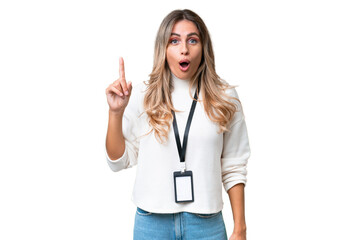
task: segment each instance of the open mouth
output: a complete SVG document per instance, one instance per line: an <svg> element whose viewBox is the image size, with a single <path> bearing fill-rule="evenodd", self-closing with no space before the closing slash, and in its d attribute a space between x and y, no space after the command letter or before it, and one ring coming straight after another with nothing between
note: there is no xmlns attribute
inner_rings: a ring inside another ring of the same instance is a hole
<svg viewBox="0 0 360 240"><path fill-rule="evenodd" d="M187 71L189 67L190 63L190 61L188 60L182 60L178 63L180 64L180 69L183 71Z"/></svg>

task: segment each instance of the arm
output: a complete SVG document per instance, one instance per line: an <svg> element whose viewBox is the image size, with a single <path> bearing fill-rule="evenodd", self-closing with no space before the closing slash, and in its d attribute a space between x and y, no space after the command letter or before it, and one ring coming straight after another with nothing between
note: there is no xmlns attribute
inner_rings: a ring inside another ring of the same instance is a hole
<svg viewBox="0 0 360 240"><path fill-rule="evenodd" d="M137 164L137 160L139 148L139 139L137 129L139 128L138 123L139 120L130 113L132 110L128 106L123 113L124 114L117 115L109 112L109 122L107 136L106 138L105 151L107 162L110 168L115 172L135 166Z"/></svg>
<svg viewBox="0 0 360 240"><path fill-rule="evenodd" d="M250 155L250 151L246 128L246 124L243 118L233 126L230 133L226 133L224 139L226 143L225 151L222 158L223 164L223 180L225 189L228 193L231 204L234 222L234 229L230 240L246 240L245 206L244 190L247 179L247 162Z"/></svg>
<svg viewBox="0 0 360 240"><path fill-rule="evenodd" d="M238 110L230 124L229 131L224 133L224 143L221 161L222 165L222 179L224 187L229 196L233 213L234 225L233 233L229 240L246 240L245 206L244 190L247 180L247 165L251 152L250 153L249 141L245 119L241 103L238 103ZM235 90L232 95L238 98L237 92Z"/></svg>
<svg viewBox="0 0 360 240"><path fill-rule="evenodd" d="M127 83L125 77L124 62L122 57L120 57L119 62L119 78L106 89L107 100L109 105L109 114L108 129L106 139L106 143L105 150L110 160L116 160L124 154L125 150L125 141L122 130L122 119L124 114L124 110L128 104L130 98L132 87L131 82Z"/></svg>
<svg viewBox="0 0 360 240"><path fill-rule="evenodd" d="M246 186L242 183L238 184L237 184L230 189L229 189L228 193L231 204L233 214L234 226L233 235L235 235L239 237L237 238L234 237L234 239L246 239L246 232L245 211L245 207L244 188Z"/></svg>
<svg viewBox="0 0 360 240"><path fill-rule="evenodd" d="M136 116L137 108L136 96L130 97L132 94L132 83L125 80L124 63L123 59L120 57L119 68L120 78L110 85L106 90L107 99L109 106L109 115L108 128L105 146L105 153L108 164L113 171L119 171L123 169L131 167L137 164L137 158L139 143L136 137L136 126L137 120Z"/></svg>
<svg viewBox="0 0 360 240"><path fill-rule="evenodd" d="M107 134L106 139L106 149L110 160L116 160L120 158L124 154L125 150L125 141L122 130L122 120L124 112L116 113L109 111L109 117Z"/></svg>

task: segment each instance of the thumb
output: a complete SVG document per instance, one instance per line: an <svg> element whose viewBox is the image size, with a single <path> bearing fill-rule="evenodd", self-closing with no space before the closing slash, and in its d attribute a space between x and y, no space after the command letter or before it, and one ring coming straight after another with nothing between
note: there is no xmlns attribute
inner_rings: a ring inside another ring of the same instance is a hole
<svg viewBox="0 0 360 240"><path fill-rule="evenodd" d="M130 80L127 84L127 87L130 93L131 93L132 89L132 83Z"/></svg>

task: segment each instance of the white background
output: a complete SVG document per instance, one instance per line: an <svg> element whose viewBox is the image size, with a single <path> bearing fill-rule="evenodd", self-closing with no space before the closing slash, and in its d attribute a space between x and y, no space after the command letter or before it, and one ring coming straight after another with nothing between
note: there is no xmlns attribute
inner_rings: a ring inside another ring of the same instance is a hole
<svg viewBox="0 0 360 240"><path fill-rule="evenodd" d="M298 1L141 1L81 1L77 0L47 1L0 1L0 102L1 106L0 143L0 239L8 240L17 239L131 239L136 207L131 201L132 188L135 180L136 167L115 173L106 164L104 151L108 114L108 107L105 94L106 87L118 78L118 57L124 56L127 80L135 84L148 79L152 66L155 35L163 18L172 10L188 8L199 14L207 25L213 41L218 75L237 87L246 117L252 154L248 164L248 182L245 189L247 234L249 240L275 239L279 240L316 239L359 239L360 207L359 185L360 181L359 127L360 33L360 9L357 1L306 0ZM223 214L229 238L234 228L229 196L223 191L224 206Z"/></svg>

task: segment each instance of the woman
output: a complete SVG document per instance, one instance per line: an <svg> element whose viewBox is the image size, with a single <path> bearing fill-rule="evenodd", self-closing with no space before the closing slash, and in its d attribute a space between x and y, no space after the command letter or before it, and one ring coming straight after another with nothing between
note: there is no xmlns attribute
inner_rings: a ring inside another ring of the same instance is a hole
<svg viewBox="0 0 360 240"><path fill-rule="evenodd" d="M120 57L120 77L106 89L107 100L109 105L109 119L105 150L108 164L113 171L118 171L138 165L132 200L137 207L134 228L134 239L196 239L219 240L228 239L222 215L222 184L229 195L234 219L234 230L229 240L246 240L246 229L244 207L244 190L247 172L246 167L250 152L245 120L241 104L236 90L216 74L212 43L207 29L203 21L196 13L186 9L172 11L162 21L156 37L153 69L149 80L133 87L125 78L124 61ZM184 136L182 143L179 139Z"/></svg>

